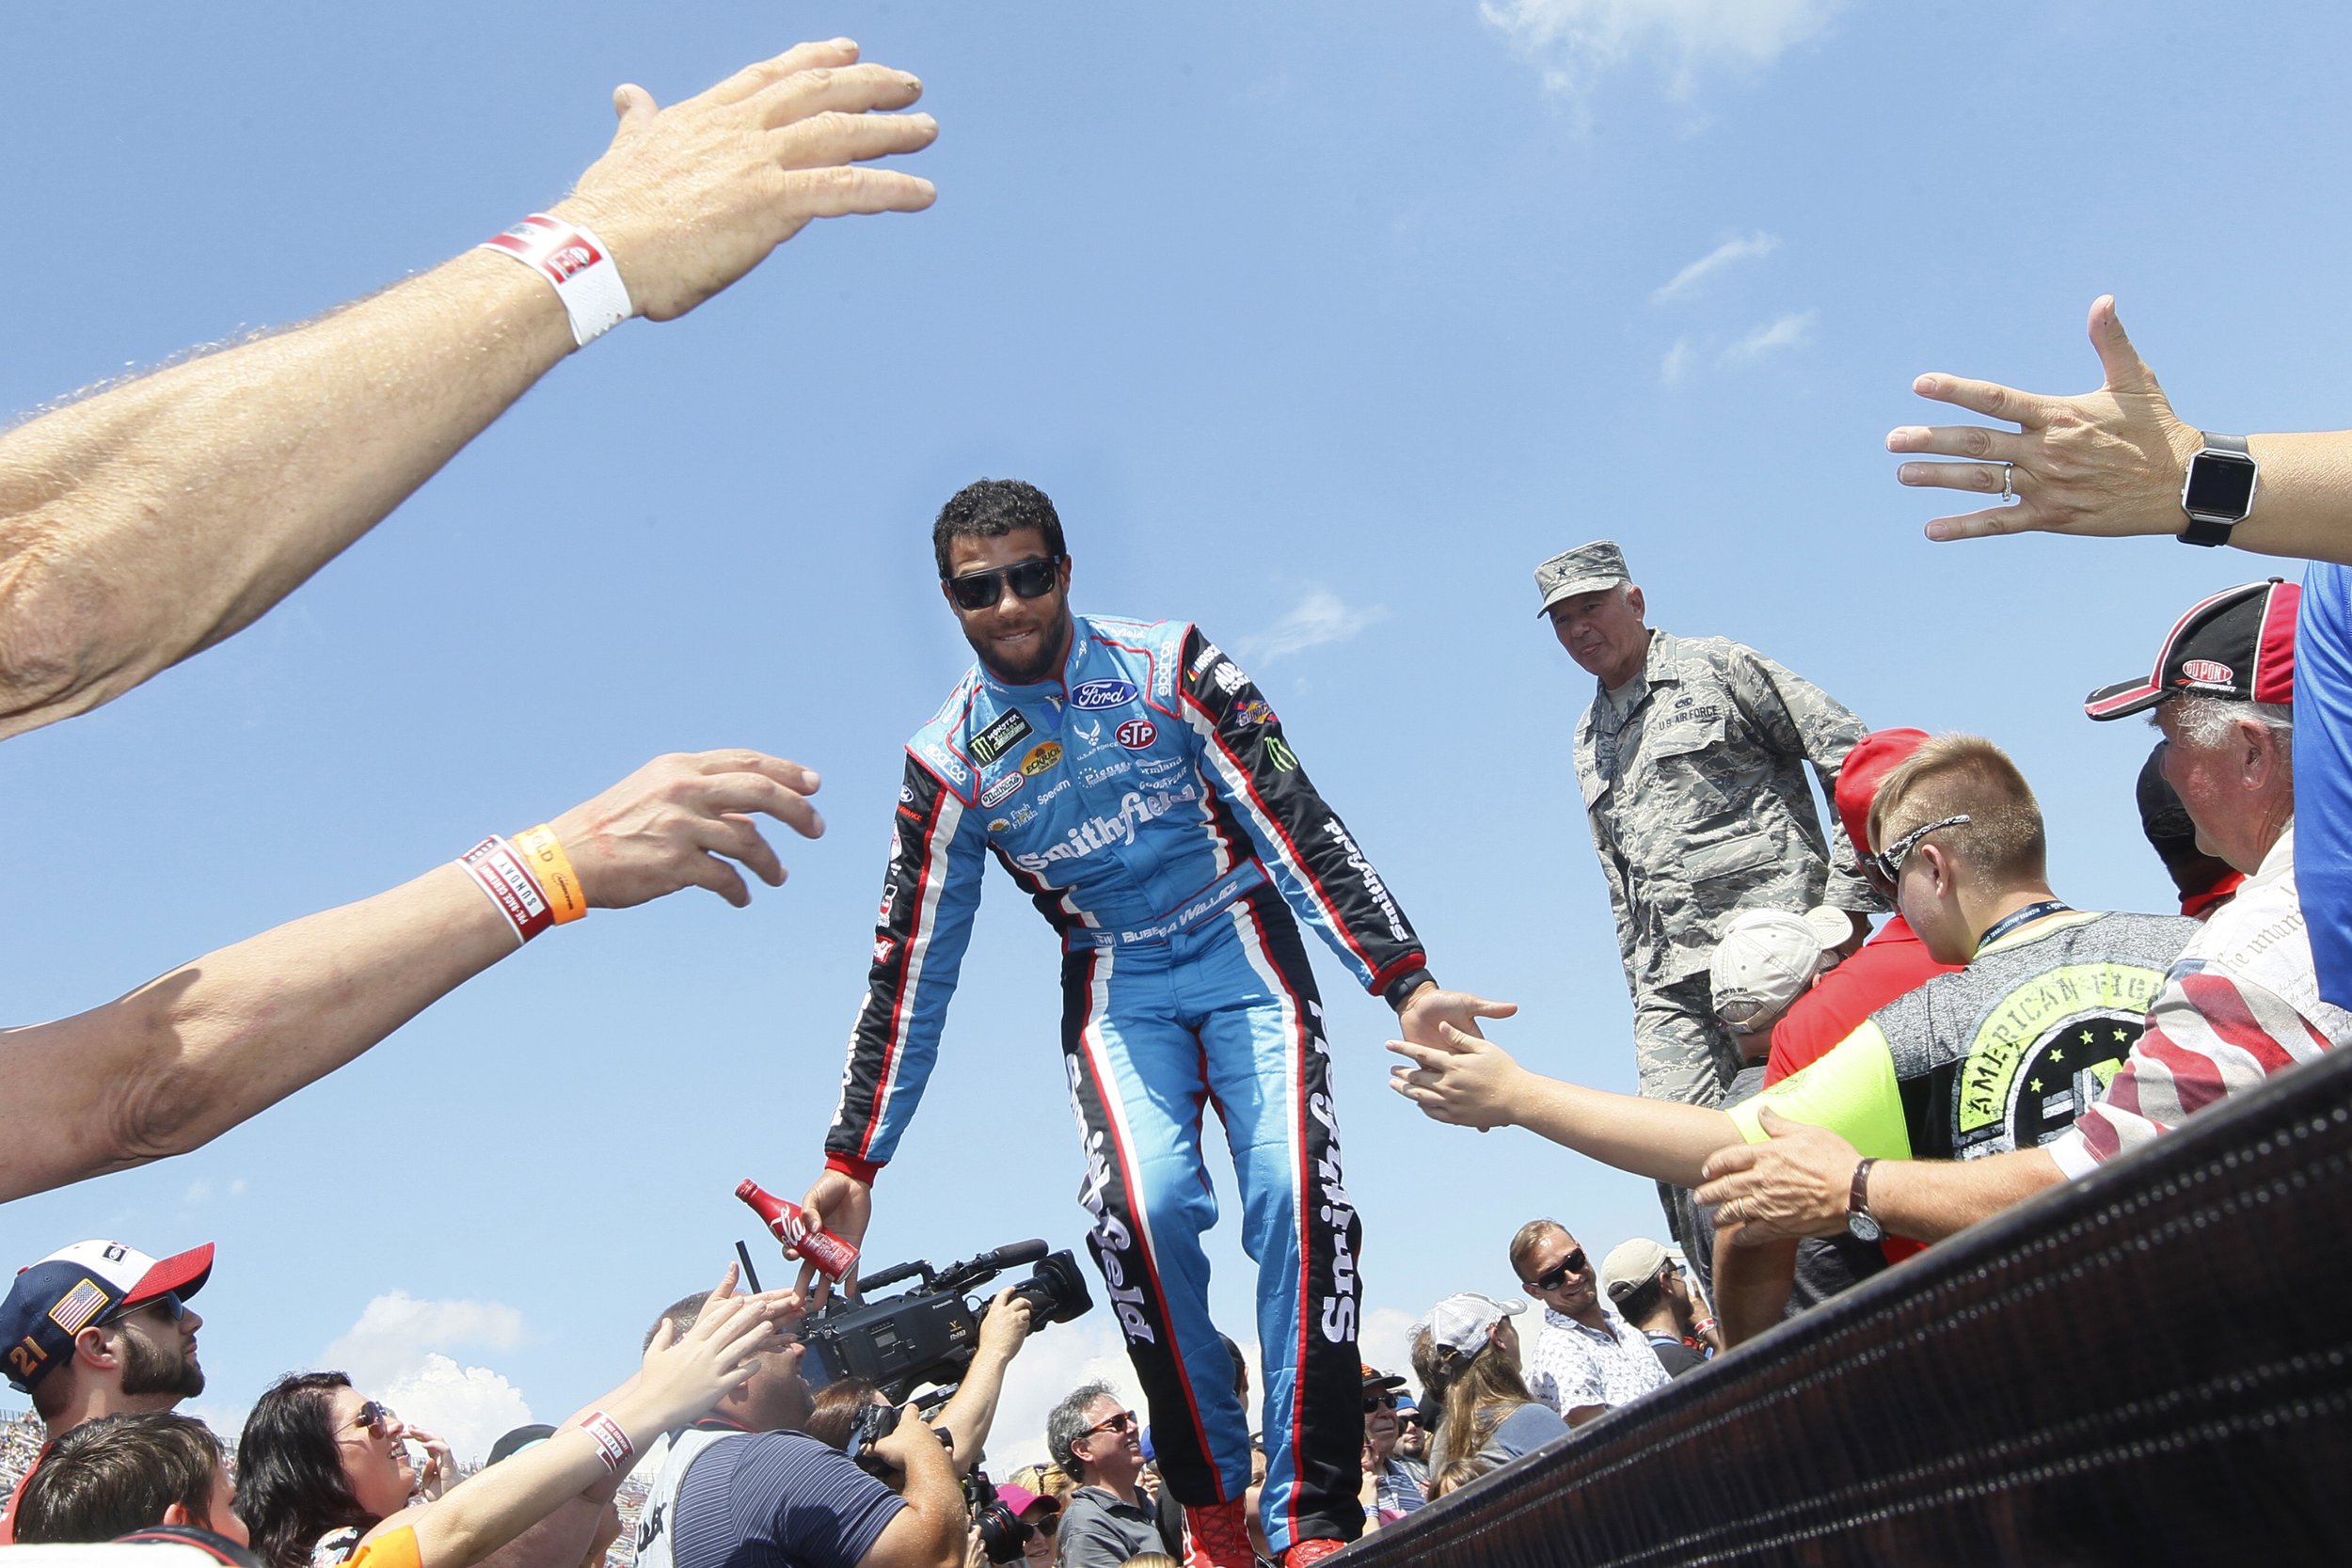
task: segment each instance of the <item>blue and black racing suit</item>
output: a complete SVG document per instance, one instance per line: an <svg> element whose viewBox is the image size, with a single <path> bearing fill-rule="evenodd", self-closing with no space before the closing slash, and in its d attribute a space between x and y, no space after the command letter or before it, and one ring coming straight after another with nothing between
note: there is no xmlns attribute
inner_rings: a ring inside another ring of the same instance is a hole
<svg viewBox="0 0 2352 1568"><path fill-rule="evenodd" d="M827 1140L828 1165L869 1181L893 1150L925 1088L992 852L1064 940L1064 1061L1084 1147L1090 1243L1150 1406L1156 1454L1175 1497L1195 1505L1242 1497L1251 1475L1248 1431L1208 1305L1201 1236L1217 1215L1201 1151L1203 1107L1216 1105L1239 1175L1247 1251L1259 1266L1258 1320L1264 1358L1265 1528L1278 1553L1293 1541L1359 1534L1360 1369L1357 1348L1361 1227L1344 1189L1320 1004L1293 911L1322 935L1369 990L1396 1002L1427 977L1422 946L1382 879L1300 768L1271 708L1242 671L1189 625L1079 617L1060 676L1011 687L977 666L910 743L866 997L854 1026L842 1100Z"/></svg>

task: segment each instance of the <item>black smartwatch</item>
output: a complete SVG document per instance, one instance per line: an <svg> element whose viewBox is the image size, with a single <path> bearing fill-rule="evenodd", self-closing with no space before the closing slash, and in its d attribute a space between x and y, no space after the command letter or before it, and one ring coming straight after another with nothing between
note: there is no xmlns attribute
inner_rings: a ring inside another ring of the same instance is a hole
<svg viewBox="0 0 2352 1568"><path fill-rule="evenodd" d="M2227 545L2233 527L2249 514L2257 486L2257 465L2250 455L2246 436L2202 433L2203 448L2190 460L2181 503L2189 522L2179 537L2184 544L2209 546Z"/></svg>
<svg viewBox="0 0 2352 1568"><path fill-rule="evenodd" d="M1857 1240L1866 1243L1875 1243L1883 1239L1883 1228L1868 1209L1867 1191L1869 1171L1876 1162L1875 1158L1865 1158L1858 1163L1851 1180L1846 1227L1849 1233Z"/></svg>

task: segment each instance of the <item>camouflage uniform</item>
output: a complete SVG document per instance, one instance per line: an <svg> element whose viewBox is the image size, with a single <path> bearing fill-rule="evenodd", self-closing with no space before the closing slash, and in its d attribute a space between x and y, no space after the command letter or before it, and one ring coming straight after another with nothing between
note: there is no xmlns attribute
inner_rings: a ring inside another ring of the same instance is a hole
<svg viewBox="0 0 2352 1568"><path fill-rule="evenodd" d="M1575 730L1575 763L1590 825L1609 889L1632 1001L1641 1092L1647 1097L1714 1105L1742 1063L1729 1033L1715 1017L1708 993L1708 964L1731 915L1747 908L1878 910L1884 904L1859 874L1840 826L1826 844L1803 767L1809 760L1830 796L1845 754L1867 732L1861 721L1818 688L1752 649L1722 638L1689 639L1653 630L1645 669L1616 696L1600 689Z"/></svg>

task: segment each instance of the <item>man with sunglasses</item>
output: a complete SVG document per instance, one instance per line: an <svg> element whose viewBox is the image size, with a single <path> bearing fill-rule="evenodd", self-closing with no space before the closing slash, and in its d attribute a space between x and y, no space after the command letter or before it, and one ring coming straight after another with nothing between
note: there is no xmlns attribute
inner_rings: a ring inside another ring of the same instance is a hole
<svg viewBox="0 0 2352 1568"><path fill-rule="evenodd" d="M1156 1504L1139 1481L1146 1463L1141 1450L1142 1425L1107 1385L1095 1382L1072 1392L1049 1413L1045 1438L1053 1458L1078 1483L1063 1512L1057 1560L1060 1568L1118 1568L1136 1554L1163 1550L1164 1541Z"/></svg>
<svg viewBox="0 0 2352 1568"><path fill-rule="evenodd" d="M1484 1127L1514 1122L1625 1170L1694 1187L1713 1155L1804 1125L1832 1129L1860 1150L1844 1210L1849 1234L1872 1242L1888 1232L1871 1207L1869 1175L1880 1160L1980 1160L2060 1139L2122 1065L2172 962L2202 927L2183 917L2074 911L2055 896L2047 882L2043 821L2030 787L2007 754L1982 737L1946 735L1927 741L1883 783L1868 820L1878 866L1931 955L1967 967L1934 978L1880 1008L1819 1061L1729 1112L1672 1105L1584 1088L1529 1073L1487 1042L1458 1037L1438 1051L1403 1041L1391 1046L1414 1065L1396 1069L1396 1087L1436 1118ZM1777 1323L1788 1298L1795 1243L1726 1249L1712 1293L1727 1343L1736 1343ZM1754 1197L1722 1205L1717 1232L1736 1241Z"/></svg>
<svg viewBox="0 0 2352 1568"><path fill-rule="evenodd" d="M0 1348L10 1386L29 1395L50 1442L86 1422L112 1414L167 1411L204 1391L204 1375L197 1355L196 1334L203 1320L185 1304L207 1281L215 1251L211 1243L160 1260L116 1242L93 1239L59 1250L17 1273L0 1310ZM8 1517L0 1518L0 1545L10 1543L16 1497L10 1496Z"/></svg>
<svg viewBox="0 0 2352 1568"><path fill-rule="evenodd" d="M1554 1219L1531 1220L1516 1233L1509 1250L1510 1264L1530 1296L1545 1308L1543 1325L1527 1354L1526 1379L1529 1391L1574 1428L1668 1383L1670 1377L1642 1332L1629 1324L1601 1291L1597 1271L1585 1249Z"/></svg>
<svg viewBox="0 0 2352 1568"><path fill-rule="evenodd" d="M1309 1561L1359 1534L1358 1266L1362 1229L1343 1185L1321 1007L1297 923L1315 928L1366 990L1397 1008L1403 1035L1434 1041L1441 1022L1468 1031L1513 1008L1438 988L1394 894L1310 782L1263 694L1191 624L1073 616L1066 602L1073 568L1051 500L1026 483L982 480L949 499L932 532L941 587L978 660L909 744L866 998L854 1027L842 1097L805 1209L852 1243L866 1233L873 1178L894 1150L927 1081L991 855L1032 899L1063 942L1064 1063L1085 1148L1093 1251L1151 1409L1160 1462L1197 1546L1221 1565L1250 1560L1241 1502L1250 1482L1249 1431L1207 1307L1207 1264L1199 1240L1216 1215L1201 1148L1203 1110L1215 1101L1235 1158L1267 1362L1265 1528L1275 1547Z"/></svg>
<svg viewBox="0 0 2352 1568"><path fill-rule="evenodd" d="M1399 1406L1410 1403L1400 1393L1406 1382L1403 1377L1380 1371L1367 1364L1362 1367L1365 1485L1362 1497L1375 1527L1392 1523L1425 1506L1429 1476L1424 1464L1401 1452L1403 1413Z"/></svg>

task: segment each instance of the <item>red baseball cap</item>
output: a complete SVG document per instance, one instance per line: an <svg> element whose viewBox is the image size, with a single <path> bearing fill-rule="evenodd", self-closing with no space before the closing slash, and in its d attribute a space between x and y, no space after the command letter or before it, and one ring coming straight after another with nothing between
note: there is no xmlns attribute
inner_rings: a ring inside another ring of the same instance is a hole
<svg viewBox="0 0 2352 1568"><path fill-rule="evenodd" d="M1868 834L1868 817L1877 791L1886 776L1907 760L1930 737L1926 732L1914 728L1897 728L1871 732L1851 749L1841 764L1835 791L1835 803L1847 838L1858 855L1874 848Z"/></svg>
<svg viewBox="0 0 2352 1568"><path fill-rule="evenodd" d="M2168 633L2150 674L2103 687L2086 698L2085 711L2093 721L2109 721L2145 710L2175 693L2192 692L2242 701L2284 705L2293 703L2295 635L2300 591L2298 586L2276 578L2227 590L2199 602Z"/></svg>

